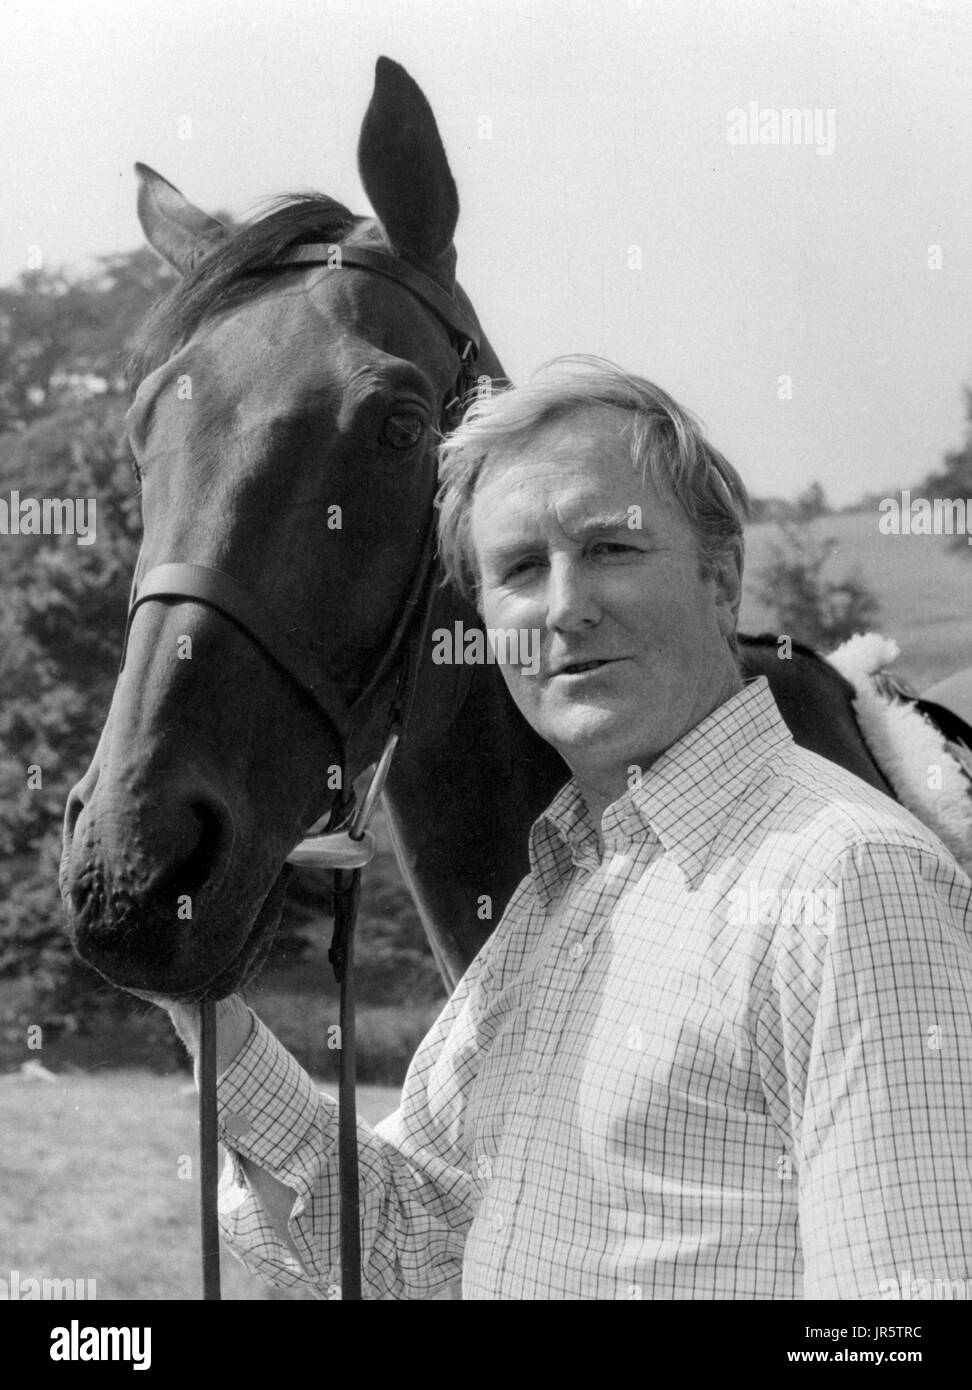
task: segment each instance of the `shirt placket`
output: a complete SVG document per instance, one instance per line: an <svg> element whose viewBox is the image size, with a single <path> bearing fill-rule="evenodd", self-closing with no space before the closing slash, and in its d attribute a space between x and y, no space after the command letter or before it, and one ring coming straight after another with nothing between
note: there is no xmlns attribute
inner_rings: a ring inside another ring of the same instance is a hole
<svg viewBox="0 0 972 1390"><path fill-rule="evenodd" d="M585 847L572 854L574 873L558 908L547 954L537 970L542 984L531 1001L517 1081L515 1107L505 1136L502 1167L492 1193L492 1223L501 1252L501 1281L505 1275L516 1228L516 1215L528 1178L528 1165L544 1163L543 1134L536 1135L549 1071L569 1019L571 1003L582 984L593 953L597 937L623 887L628 860L609 851L601 862L594 849Z"/></svg>

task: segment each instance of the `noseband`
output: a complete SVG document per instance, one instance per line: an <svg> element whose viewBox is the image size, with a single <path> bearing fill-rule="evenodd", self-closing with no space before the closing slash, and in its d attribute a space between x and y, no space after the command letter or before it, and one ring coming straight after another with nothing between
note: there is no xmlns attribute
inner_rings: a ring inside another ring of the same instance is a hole
<svg viewBox="0 0 972 1390"><path fill-rule="evenodd" d="M336 802L288 857L291 863L333 870L334 931L329 956L340 991L339 1147L342 1300L362 1299L355 1087L353 949L361 870L373 857L376 843L367 829L410 712L420 658L431 615L436 556L434 519L430 517L417 569L386 652L360 694L353 701L319 665L318 644L297 626L283 624L255 595L223 571L196 563L172 562L155 565L140 582L140 562L133 581L121 661L124 667L133 618L146 601L189 600L213 608L236 625L259 651L298 687L336 734L341 751L342 789ZM440 430L447 432L461 421L465 399L475 382L480 340L479 326L436 281L400 259L376 249L313 242L295 246L259 272L318 266L357 269L385 276L410 292L446 329L460 364L455 384L440 410ZM217 1207L216 1042L215 1002L200 1003L200 1143L203 1298L211 1301L221 1298ZM387 719L381 757L360 808L356 808L349 764L349 743L359 715L371 704L382 683L395 674L395 684Z"/></svg>

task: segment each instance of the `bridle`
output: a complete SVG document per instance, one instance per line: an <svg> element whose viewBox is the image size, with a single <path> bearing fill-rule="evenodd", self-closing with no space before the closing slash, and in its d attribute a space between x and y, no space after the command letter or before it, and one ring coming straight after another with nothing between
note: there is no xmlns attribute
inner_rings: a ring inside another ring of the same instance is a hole
<svg viewBox="0 0 972 1390"><path fill-rule="evenodd" d="M124 666L133 619L138 608L148 601L187 600L204 604L223 614L304 693L337 735L341 752L342 790L327 815L314 825L288 858L290 863L333 870L334 929L329 958L340 989L339 1131L341 1299L362 1299L355 1082L353 949L361 870L374 856L376 845L368 827L410 713L420 661L430 623L436 570L435 524L430 514L416 573L386 651L361 693L350 702L338 683L320 668L312 637L298 628L285 626L257 597L228 574L209 566L183 562L158 563L140 580L141 556L133 580L121 660ZM270 264L256 268L260 273L312 266L359 269L384 276L410 291L445 327L459 362L455 386L440 410L439 427L443 433L458 425L475 378L481 341L478 323L430 276L392 255L373 248L306 242L288 249ZM217 1196L218 1177L215 1001L200 1003L199 1116L203 1299L219 1300L220 1282ZM349 742L358 718L392 674L396 677L386 722L381 755L362 803L358 808L349 774Z"/></svg>

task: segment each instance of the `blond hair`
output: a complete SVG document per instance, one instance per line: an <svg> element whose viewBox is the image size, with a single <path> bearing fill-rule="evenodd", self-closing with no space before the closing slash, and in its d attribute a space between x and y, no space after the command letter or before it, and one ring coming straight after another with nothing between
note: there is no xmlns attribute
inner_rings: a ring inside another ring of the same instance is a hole
<svg viewBox="0 0 972 1390"><path fill-rule="evenodd" d="M698 420L658 386L599 357L575 355L553 358L520 387L510 387L474 400L461 424L439 447L438 531L439 555L445 574L467 598L478 601L478 575L470 528L472 499L491 450L501 443L525 443L550 423L591 408L610 406L631 413L630 444L633 467L682 513L694 534L702 578L709 578L728 556L734 555L741 572L743 557L743 525L750 511L747 491L735 468L706 439Z"/></svg>

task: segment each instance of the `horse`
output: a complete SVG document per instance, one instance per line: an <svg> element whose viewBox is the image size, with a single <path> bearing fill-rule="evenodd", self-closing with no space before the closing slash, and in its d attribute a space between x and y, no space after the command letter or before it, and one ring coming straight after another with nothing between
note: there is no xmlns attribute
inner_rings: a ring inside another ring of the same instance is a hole
<svg viewBox="0 0 972 1390"><path fill-rule="evenodd" d="M139 215L147 240L182 276L151 317L134 363L128 431L141 487L144 534L120 672L97 751L66 803L61 887L68 928L78 955L123 989L190 1002L219 999L241 988L264 960L286 893L289 855L313 827L344 822L353 782L380 758L391 712L407 686L407 717L384 791L385 806L398 860L447 984L455 984L496 924L527 867L528 829L570 775L562 759L521 719L496 665L432 662L427 633L440 629L482 632L480 616L440 575L432 546L437 437L454 417L457 393L507 379L456 276L457 193L433 113L418 86L400 66L382 57L360 135L357 161L375 216L357 216L329 196L285 197L254 222L231 229L197 208L156 172L139 165ZM834 760L889 795L892 790L857 729L851 684L813 653L798 647L783 661L776 636L741 639L745 676L766 675L795 741Z"/></svg>

